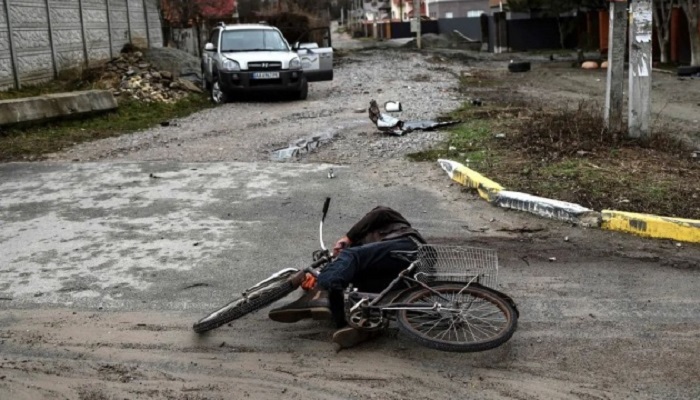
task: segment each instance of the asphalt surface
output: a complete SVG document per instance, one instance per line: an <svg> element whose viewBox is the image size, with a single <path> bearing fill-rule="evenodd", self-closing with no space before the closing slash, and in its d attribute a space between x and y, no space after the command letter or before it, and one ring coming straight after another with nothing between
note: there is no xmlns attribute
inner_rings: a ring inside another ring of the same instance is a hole
<svg viewBox="0 0 700 400"><path fill-rule="evenodd" d="M325 196L333 199L326 226L326 242L330 245L367 211L378 204L387 204L401 211L427 234L450 237L463 228L441 204L437 194L418 189L406 196L404 191L360 178L353 168L333 166L336 179L327 179L328 164L267 164L245 163L195 164L165 163L83 164L12 164L0 166L0 218L3 222L0 233L1 297L10 298L13 305L54 304L134 310L146 308L182 310L220 303L273 272L285 267L301 267L311 260L311 252L319 248L318 225Z"/></svg>

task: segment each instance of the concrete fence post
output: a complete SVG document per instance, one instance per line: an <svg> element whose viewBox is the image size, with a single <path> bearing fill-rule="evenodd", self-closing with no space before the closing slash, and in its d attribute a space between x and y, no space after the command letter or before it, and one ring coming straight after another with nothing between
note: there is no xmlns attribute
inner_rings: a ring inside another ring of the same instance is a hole
<svg viewBox="0 0 700 400"><path fill-rule="evenodd" d="M130 14L129 0L124 0L126 5L127 23L127 27L129 43L133 43L132 42L131 21Z"/></svg>
<svg viewBox="0 0 700 400"><path fill-rule="evenodd" d="M146 0L142 0L143 8L144 11L145 25L146 32L147 48L150 48L150 33L149 29L148 12L147 4Z"/></svg>
<svg viewBox="0 0 700 400"><path fill-rule="evenodd" d="M89 60L88 49L87 45L88 39L86 33L82 0L78 0L79 12L80 23L81 27L83 47L84 59L86 67L89 66Z"/></svg>
<svg viewBox="0 0 700 400"><path fill-rule="evenodd" d="M107 22L108 36L109 50L110 58L114 58L113 51L112 29L111 12L110 1L112 0L105 0L106 11L107 15Z"/></svg>
<svg viewBox="0 0 700 400"><path fill-rule="evenodd" d="M651 127L651 104L652 72L652 45L653 23L652 0L633 0L631 4L631 13L629 33L630 37L629 74L629 116L628 120L629 136L633 138L645 138L650 135Z"/></svg>
<svg viewBox="0 0 700 400"><path fill-rule="evenodd" d="M5 16L7 25L8 39L10 49L11 63L12 70L15 83L15 88L20 90L21 84L17 65L16 52L14 46L14 42L12 32L12 24L10 12L10 0L3 0Z"/></svg>
<svg viewBox="0 0 700 400"><path fill-rule="evenodd" d="M49 43L52 59L53 68L54 74L54 78L57 78L59 74L59 69L57 63L57 58L54 41L55 41L53 28L51 14L51 7L50 0L45 0L46 9L47 15L47 22L49 34Z"/></svg>

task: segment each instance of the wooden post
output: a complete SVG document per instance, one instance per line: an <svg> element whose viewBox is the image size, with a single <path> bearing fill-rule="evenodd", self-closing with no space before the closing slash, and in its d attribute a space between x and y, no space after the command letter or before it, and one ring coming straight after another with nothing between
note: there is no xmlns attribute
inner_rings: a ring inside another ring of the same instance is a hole
<svg viewBox="0 0 700 400"><path fill-rule="evenodd" d="M608 37L608 64L607 75L606 98L604 116L607 128L613 131L620 131L622 127L624 86L624 72L625 50L627 27L627 19L628 15L626 2L610 2Z"/></svg>
<svg viewBox="0 0 700 400"><path fill-rule="evenodd" d="M633 138L644 138L649 136L650 132L651 111L652 37L653 23L652 0L633 0L631 4L630 49L629 74L629 114L628 118L629 136Z"/></svg>
<svg viewBox="0 0 700 400"><path fill-rule="evenodd" d="M676 64L679 60L679 48L681 12L680 8L674 8L670 11L672 12L671 17L670 36L671 40L670 61Z"/></svg>

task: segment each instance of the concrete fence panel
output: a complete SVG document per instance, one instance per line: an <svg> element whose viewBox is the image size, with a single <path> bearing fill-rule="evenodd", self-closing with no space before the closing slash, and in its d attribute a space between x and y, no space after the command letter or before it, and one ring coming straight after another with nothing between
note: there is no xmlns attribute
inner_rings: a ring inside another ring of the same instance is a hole
<svg viewBox="0 0 700 400"><path fill-rule="evenodd" d="M108 4L111 18L110 19L110 25L112 44L112 54L118 54L125 44L130 43L130 37L129 22L127 8L127 0L108 0Z"/></svg>
<svg viewBox="0 0 700 400"><path fill-rule="evenodd" d="M97 65L117 55L127 42L142 47L162 47L162 39L160 17L156 0L4 0L0 9L0 89L18 88L24 85L33 85L55 78L62 70Z"/></svg>
<svg viewBox="0 0 700 400"><path fill-rule="evenodd" d="M14 50L17 70L19 74L19 80L30 84L47 80L53 76L53 62L51 54L49 31L46 21L48 13L44 0L15 0L10 2L8 9L11 23L11 37Z"/></svg>

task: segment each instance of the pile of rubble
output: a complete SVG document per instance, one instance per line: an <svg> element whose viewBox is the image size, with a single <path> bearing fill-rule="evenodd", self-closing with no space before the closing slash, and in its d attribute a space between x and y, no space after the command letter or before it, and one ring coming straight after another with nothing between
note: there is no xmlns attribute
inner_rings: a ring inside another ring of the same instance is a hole
<svg viewBox="0 0 700 400"><path fill-rule="evenodd" d="M107 63L100 79L101 84L111 90L115 97L128 97L148 103L153 102L161 102L172 103L186 96L188 92L202 93L202 89L196 84L191 81L178 77L170 71L160 70L144 59L143 53L139 51L122 53L116 58Z"/></svg>

